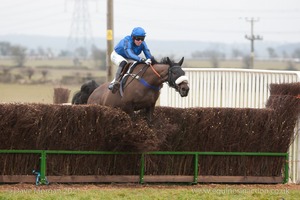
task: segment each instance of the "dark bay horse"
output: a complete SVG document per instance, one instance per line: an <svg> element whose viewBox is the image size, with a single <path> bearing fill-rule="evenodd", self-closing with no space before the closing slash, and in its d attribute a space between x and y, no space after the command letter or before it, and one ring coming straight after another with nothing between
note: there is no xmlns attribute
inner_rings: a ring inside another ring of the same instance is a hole
<svg viewBox="0 0 300 200"><path fill-rule="evenodd" d="M169 86L175 89L182 97L186 97L189 91L188 80L181 66L184 59L183 57L178 63L173 62L167 57L158 62L154 59L152 59L152 65L147 65L144 63L139 63L130 71L128 70L125 74L121 83L120 92L112 93L108 88L109 82L103 84L96 88L91 94L88 99L87 104L97 104L114 107L119 107L133 117L134 111L145 109L146 116L149 122L151 122L153 117L154 108L164 82L167 82Z"/></svg>

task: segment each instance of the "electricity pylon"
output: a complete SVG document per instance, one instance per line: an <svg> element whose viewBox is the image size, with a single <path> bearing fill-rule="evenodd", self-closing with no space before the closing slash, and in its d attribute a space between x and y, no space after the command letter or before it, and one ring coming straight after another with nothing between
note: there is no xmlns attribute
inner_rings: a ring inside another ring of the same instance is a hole
<svg viewBox="0 0 300 200"><path fill-rule="evenodd" d="M83 48L87 50L88 51L94 43L94 41L92 33L92 28L90 18L88 5L88 1L86 0L73 0L74 2L73 12L72 17L72 21L70 29L70 33L68 39L68 46L71 51L73 51L79 48Z"/></svg>

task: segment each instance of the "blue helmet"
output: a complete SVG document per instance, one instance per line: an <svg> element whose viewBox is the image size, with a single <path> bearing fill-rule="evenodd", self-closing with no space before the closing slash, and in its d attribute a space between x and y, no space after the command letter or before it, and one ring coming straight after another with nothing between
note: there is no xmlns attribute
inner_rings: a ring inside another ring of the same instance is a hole
<svg viewBox="0 0 300 200"><path fill-rule="evenodd" d="M131 35L133 37L145 37L146 35L146 33L144 29L140 27L137 27L133 29Z"/></svg>

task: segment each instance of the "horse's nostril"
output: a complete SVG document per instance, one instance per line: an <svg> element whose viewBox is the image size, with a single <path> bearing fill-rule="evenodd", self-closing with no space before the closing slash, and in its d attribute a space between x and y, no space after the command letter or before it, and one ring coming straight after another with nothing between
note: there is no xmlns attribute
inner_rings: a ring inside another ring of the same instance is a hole
<svg viewBox="0 0 300 200"><path fill-rule="evenodd" d="M188 93L189 90L190 89L185 87L181 89L184 91L187 91Z"/></svg>

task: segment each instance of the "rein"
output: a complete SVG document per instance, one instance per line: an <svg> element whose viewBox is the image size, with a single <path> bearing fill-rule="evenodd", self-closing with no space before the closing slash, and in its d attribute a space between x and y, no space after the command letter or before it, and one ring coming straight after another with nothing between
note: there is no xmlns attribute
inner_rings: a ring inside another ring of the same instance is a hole
<svg viewBox="0 0 300 200"><path fill-rule="evenodd" d="M154 90L158 91L162 88L160 87L154 86L149 84L147 81L142 78L144 74L149 66L149 65L144 65L144 67L138 71L139 72L135 74L129 73L125 74L128 76L131 76L133 79L124 86L124 90L134 79L137 79L142 84L146 87ZM159 78L161 78L160 74L156 71L152 65L150 65L152 70ZM122 89L120 90L121 96L123 96L123 91ZM143 73L140 75L139 75L142 71Z"/></svg>
<svg viewBox="0 0 300 200"><path fill-rule="evenodd" d="M124 88L124 89L135 79L139 80L141 84L143 84L145 87L158 91L162 88L160 87L154 86L149 84L146 80L142 78L144 74L149 66L151 67L151 69L157 77L161 78L161 76L154 68L151 64L149 65L144 65L144 67L136 74L127 74L133 78ZM142 71L143 72L142 75L139 76L139 75Z"/></svg>
<svg viewBox="0 0 300 200"><path fill-rule="evenodd" d="M153 72L158 78L162 79L162 76L157 72L153 66L153 65L149 64L151 65L144 65L144 67L137 73L136 74L128 73L127 76L131 76L133 79L128 83L124 86L124 90L134 79L136 79L143 85L148 88L158 91L162 88L160 87L154 86L149 84L146 80L142 78L148 67L150 66L150 67ZM169 86L170 86L176 89L177 91L177 86L175 82L176 81L172 79L171 72L172 72L172 68L176 68L179 66L175 66L171 67L171 65L168 69L168 72L167 77ZM123 96L123 92L121 92L121 96ZM142 72L142 73L140 76L139 74Z"/></svg>
<svg viewBox="0 0 300 200"><path fill-rule="evenodd" d="M150 63L150 66L153 72L160 78L161 78L161 76L154 68Z"/></svg>

